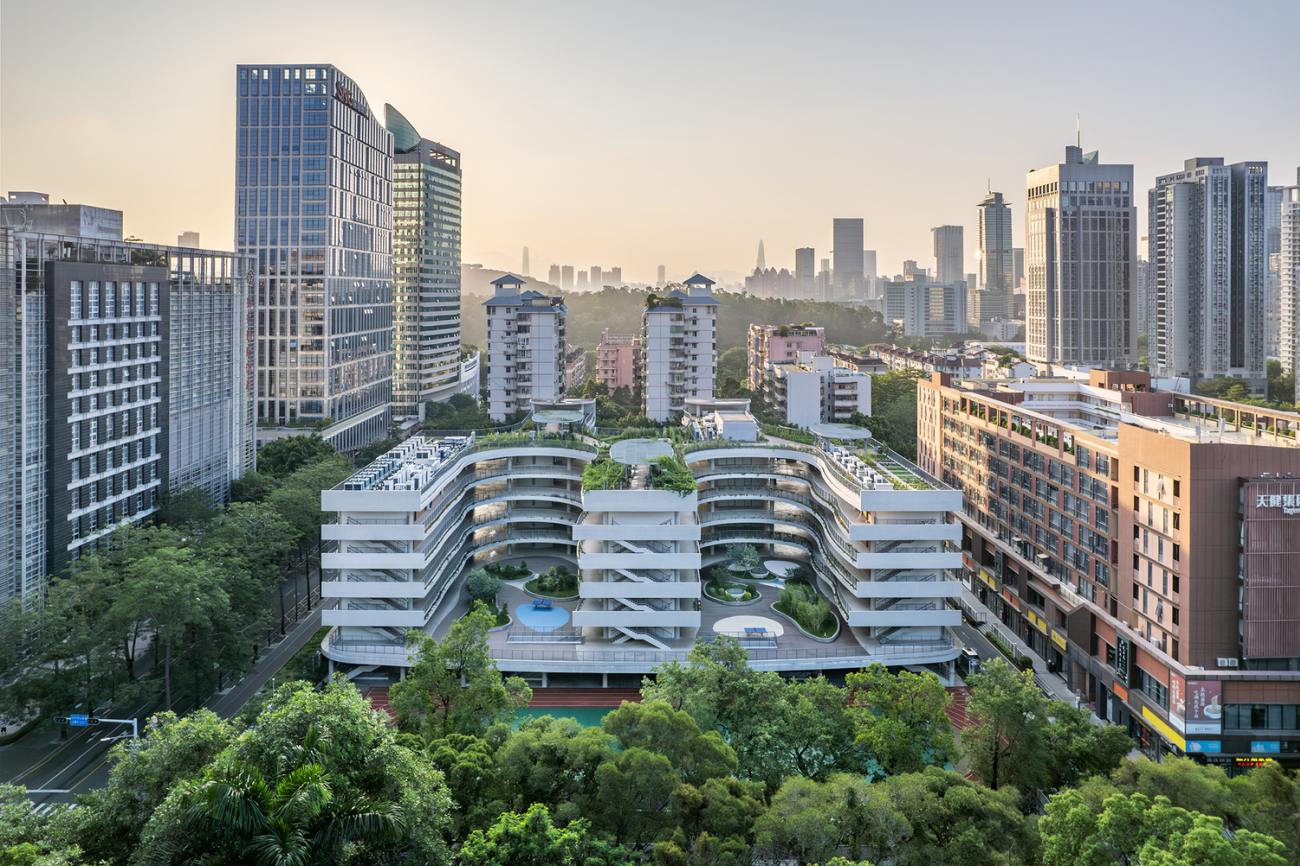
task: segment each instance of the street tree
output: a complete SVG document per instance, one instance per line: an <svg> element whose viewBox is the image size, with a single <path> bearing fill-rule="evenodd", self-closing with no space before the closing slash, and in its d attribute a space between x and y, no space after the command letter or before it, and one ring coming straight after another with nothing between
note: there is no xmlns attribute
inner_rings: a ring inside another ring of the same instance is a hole
<svg viewBox="0 0 1300 866"><path fill-rule="evenodd" d="M962 745L974 771L994 791L1007 784L1019 786L1023 791L1044 786L1050 778L1050 756L1043 747L1048 717L1047 700L1034 683L1032 671L1016 671L1000 660L993 660L969 678L971 693L966 710L973 724L962 733Z"/></svg>

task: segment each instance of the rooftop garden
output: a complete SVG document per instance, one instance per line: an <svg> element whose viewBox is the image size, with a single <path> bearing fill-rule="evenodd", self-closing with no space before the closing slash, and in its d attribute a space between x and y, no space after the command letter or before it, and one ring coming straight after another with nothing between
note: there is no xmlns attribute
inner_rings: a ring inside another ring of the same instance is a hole
<svg viewBox="0 0 1300 866"><path fill-rule="evenodd" d="M933 489L935 485L915 467L901 458L882 448L871 446L857 452L857 456L870 467L877 471L897 487L913 490L926 490Z"/></svg>
<svg viewBox="0 0 1300 866"><path fill-rule="evenodd" d="M628 466L613 460L605 454L590 463L584 468L582 480L582 488L584 492L591 491L624 489L627 485Z"/></svg>
<svg viewBox="0 0 1300 866"><path fill-rule="evenodd" d="M662 296L651 293L646 296L645 305L647 309L651 309L663 307L671 307L680 308L683 306L681 298Z"/></svg>
<svg viewBox="0 0 1300 866"><path fill-rule="evenodd" d="M830 638L835 636L839 628L839 623L829 603L809 583L794 581L786 584L773 608L796 622L801 629L811 635L821 638Z"/></svg>
<svg viewBox="0 0 1300 866"><path fill-rule="evenodd" d="M693 474L681 458L675 455L671 456L664 455L655 459L651 466L648 487L659 490L668 490L684 494L694 492L696 488L696 482Z"/></svg>

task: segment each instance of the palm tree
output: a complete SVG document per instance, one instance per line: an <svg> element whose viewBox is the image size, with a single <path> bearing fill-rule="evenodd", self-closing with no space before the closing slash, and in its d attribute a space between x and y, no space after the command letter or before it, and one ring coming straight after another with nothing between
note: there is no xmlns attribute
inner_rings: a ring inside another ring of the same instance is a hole
<svg viewBox="0 0 1300 866"><path fill-rule="evenodd" d="M224 842L226 862L251 863L260 866L308 866L341 862L343 846L350 843L390 844L401 839L406 821L394 804L378 805L363 796L337 790L328 772L319 763L304 763L271 785L256 768L219 767L209 778L195 785L190 799L192 819Z"/></svg>

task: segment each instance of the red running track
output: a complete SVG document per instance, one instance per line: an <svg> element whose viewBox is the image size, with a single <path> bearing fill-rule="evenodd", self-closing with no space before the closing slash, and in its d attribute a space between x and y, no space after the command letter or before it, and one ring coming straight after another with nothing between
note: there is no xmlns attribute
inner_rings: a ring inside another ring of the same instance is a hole
<svg viewBox="0 0 1300 866"><path fill-rule="evenodd" d="M639 690L630 688L589 689L571 688L538 688L533 690L529 707L548 708L616 708L624 702L638 702L642 699ZM389 689L385 686L367 688L363 694L374 710L387 713L391 718L396 718L389 701Z"/></svg>

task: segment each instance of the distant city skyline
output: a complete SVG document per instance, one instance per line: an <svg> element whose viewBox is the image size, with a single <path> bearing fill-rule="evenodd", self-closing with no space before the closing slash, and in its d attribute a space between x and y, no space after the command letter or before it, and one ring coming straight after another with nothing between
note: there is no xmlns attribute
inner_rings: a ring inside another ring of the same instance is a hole
<svg viewBox="0 0 1300 866"><path fill-rule="evenodd" d="M1300 161L1300 114L1286 107L1291 35L1300 29L1300 7L1286 1L1254 4L1260 27L1223 28L1207 3L1102 4L1093 14L1117 17L1128 30L1104 56L1042 76L1033 71L1054 63L1058 32L1074 26L1075 11L1015 3L995 17L978 7L953 6L938 18L925 8L879 3L826 2L806 7L743 3L626 5L493 3L470 7L389 6L385 12L403 24L381 40L356 40L351 6L322 0L309 25L291 7L235 1L195 39L191 19L171 4L142 0L97 7L56 0L40 4L4 4L0 25L0 191L42 189L58 199L122 208L127 234L162 243L192 229L212 248L233 249L234 69L239 62L321 62L340 67L378 106L390 101L465 156L464 261L504 269L519 265L522 245L530 246L530 271L544 274L552 263L619 260L629 281L653 282L661 262L672 280L699 269L722 277L750 273L759 237L770 267L793 268L796 248L832 249L831 219L862 216L865 248L877 250L881 274L897 273L905 259L932 260L930 227L951 223L975 238L978 205L989 187L1004 193L1013 213L1014 244L1023 245L1026 172L1055 162L1082 115L1082 147L1131 165L1140 190L1189 155L1268 160L1270 184L1289 183ZM937 87L1009 94L992 109L982 98L957 99L945 118L961 136L892 134L928 120L928 100ZM682 64L622 62L675 44L688 32L701 49ZM923 37L934 60L879 88L878 70L900 67ZM151 48L105 62L101 46L130 39ZM742 146L781 131L787 158L774 159L771 148ZM1019 46L999 64L986 60L990 42ZM1213 40L1213 55L1174 49ZM975 244L967 244L964 271L976 271ZM420 54L436 34L436 62ZM61 51L49 52L50 32L59 32ZM1203 108L1215 99L1214 123L1206 123ZM489 51L511 63L485 62ZM1164 85L1194 79L1197 88ZM121 111L123 101L149 110Z"/></svg>

